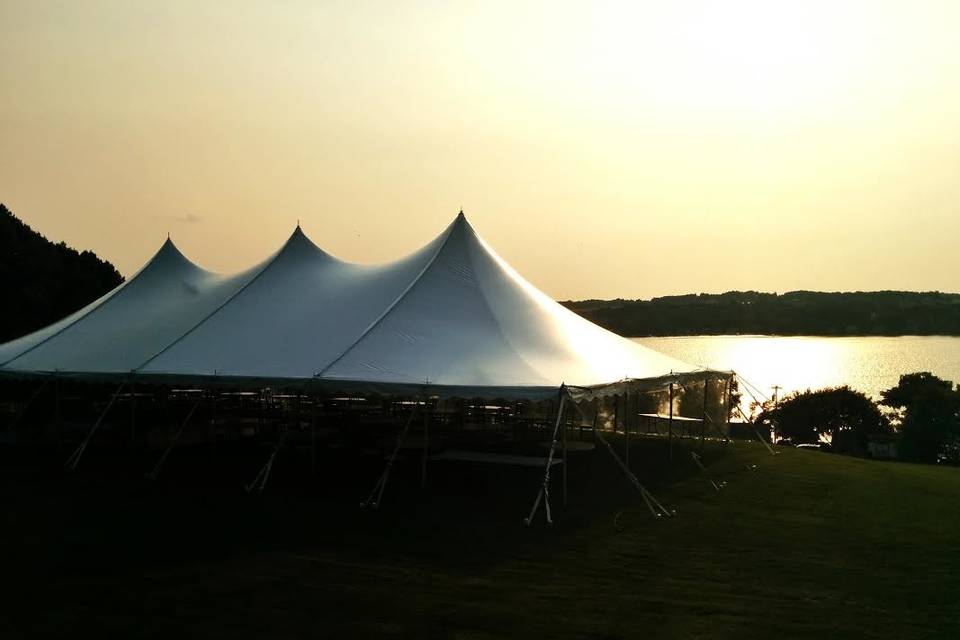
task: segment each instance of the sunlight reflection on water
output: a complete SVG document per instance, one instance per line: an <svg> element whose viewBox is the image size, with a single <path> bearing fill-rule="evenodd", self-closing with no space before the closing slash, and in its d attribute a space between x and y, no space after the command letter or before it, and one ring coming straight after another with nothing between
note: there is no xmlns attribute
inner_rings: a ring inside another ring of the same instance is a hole
<svg viewBox="0 0 960 640"><path fill-rule="evenodd" d="M718 369L734 370L769 396L773 385L782 386L781 395L796 390L814 389L845 384L878 398L881 391L896 385L900 375L917 371L928 371L955 382L960 382L960 337L928 336L864 337L697 336L634 338L637 342L690 363Z"/></svg>

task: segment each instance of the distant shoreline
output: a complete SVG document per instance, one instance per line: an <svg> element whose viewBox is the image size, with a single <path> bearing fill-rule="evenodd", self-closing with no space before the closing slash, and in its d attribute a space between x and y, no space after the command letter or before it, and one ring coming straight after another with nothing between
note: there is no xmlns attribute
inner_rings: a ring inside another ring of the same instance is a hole
<svg viewBox="0 0 960 640"><path fill-rule="evenodd" d="M960 336L960 293L890 291L839 293L799 291L782 294L734 291L722 294L693 294L655 298L648 300L598 300L564 301L565 306L589 320L621 335L635 337L749 335L841 337Z"/></svg>
<svg viewBox="0 0 960 640"><path fill-rule="evenodd" d="M656 338L960 338L960 334L819 334L749 333L735 333L713 334L708 333L694 334L675 334L668 334L628 335L622 336L631 339Z"/></svg>

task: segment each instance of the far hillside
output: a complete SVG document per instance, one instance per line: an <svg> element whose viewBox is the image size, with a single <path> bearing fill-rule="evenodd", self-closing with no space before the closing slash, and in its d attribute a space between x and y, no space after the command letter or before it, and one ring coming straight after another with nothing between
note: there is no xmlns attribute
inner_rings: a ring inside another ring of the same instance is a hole
<svg viewBox="0 0 960 640"><path fill-rule="evenodd" d="M4 342L48 325L79 309L122 283L123 278L112 264L102 260L91 251L78 251L61 242L55 243L48 240L19 219L4 205L0 203L0 287L5 313L0 314L0 342Z"/></svg>
<svg viewBox="0 0 960 640"><path fill-rule="evenodd" d="M593 322L622 335L631 336L758 334L843 336L848 335L960 335L960 293L886 291L842 293L795 291L782 294L733 291L721 294L694 294L654 298L650 300L591 300L562 302L567 307Z"/></svg>

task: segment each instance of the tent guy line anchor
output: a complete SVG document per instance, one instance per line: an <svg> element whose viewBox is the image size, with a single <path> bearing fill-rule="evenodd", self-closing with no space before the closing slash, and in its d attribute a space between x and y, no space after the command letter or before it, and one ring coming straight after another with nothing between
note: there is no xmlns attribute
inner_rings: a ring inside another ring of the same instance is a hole
<svg viewBox="0 0 960 640"><path fill-rule="evenodd" d="M258 495L262 494L270 475L274 461L286 438L287 431L283 431L264 465L255 477L245 488L246 492L250 493L255 490Z"/></svg>
<svg viewBox="0 0 960 640"><path fill-rule="evenodd" d="M385 468L365 501L360 502L360 508L370 508L374 510L378 508L392 468L395 462L398 453L403 443L419 407L421 402L421 396L418 396L415 400L404 426L397 438L395 445L387 461Z"/></svg>
<svg viewBox="0 0 960 640"><path fill-rule="evenodd" d="M181 423L178 430L168 444L165 450L153 468L145 477L151 481L155 481L159 475L163 465L195 412L203 400L203 395L201 394L191 408Z"/></svg>
<svg viewBox="0 0 960 640"><path fill-rule="evenodd" d="M703 465L701 457L695 452L691 451L690 453L693 460L700 470L706 476L707 471L705 466ZM719 483L708 476L707 475L707 480L716 491L719 493L725 484L724 482Z"/></svg>
<svg viewBox="0 0 960 640"><path fill-rule="evenodd" d="M6 428L7 431L13 431L16 426L25 415L30 407L52 379L56 378L56 372L53 372L49 377L45 377L43 381L28 399L12 421Z"/></svg>
<svg viewBox="0 0 960 640"><path fill-rule="evenodd" d="M778 455L777 451L773 450L769 443L764 439L761 436L755 425L755 423L748 418L738 406L737 410L744 419L751 427L756 437L767 449L771 455Z"/></svg>
<svg viewBox="0 0 960 640"><path fill-rule="evenodd" d="M127 384L129 379L124 379L111 397L108 403L100 415L83 440L70 456L65 463L65 467L70 471L75 471L86 448L107 414L114 404L120 393Z"/></svg>
<svg viewBox="0 0 960 640"><path fill-rule="evenodd" d="M676 511L665 507L640 483L635 474L626 467L607 440L603 437L601 432L597 430L596 434L598 439L608 450L629 480L640 493L642 498L651 514L656 518L667 517L672 517L676 515Z"/></svg>

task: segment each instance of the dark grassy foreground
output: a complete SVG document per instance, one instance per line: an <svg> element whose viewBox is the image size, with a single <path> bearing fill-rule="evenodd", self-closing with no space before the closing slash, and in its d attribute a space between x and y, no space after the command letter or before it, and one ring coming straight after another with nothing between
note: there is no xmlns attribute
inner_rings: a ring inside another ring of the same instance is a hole
<svg viewBox="0 0 960 640"><path fill-rule="evenodd" d="M533 494L536 472L433 465L430 491L416 490L418 466L408 461L380 514L361 513L355 504L376 473L371 467L338 484L330 478L303 490L304 480L288 470L259 499L240 494L230 482L200 490L188 474L176 483L150 487L89 470L70 478L8 470L3 477L4 620L0 635L7 638L101 633L103 637L248 637L255 638L391 636L478 638L511 636L591 638L951 638L960 636L960 469L874 462L788 448L775 458L757 445L739 444L727 455L715 450L709 472L729 484L719 495L687 464L668 469L652 463L664 453L660 442L646 441L634 450L633 460L645 463L651 488L678 511L677 518L654 522L602 452L586 453L573 465L571 510L552 528L522 529L519 521Z"/></svg>

